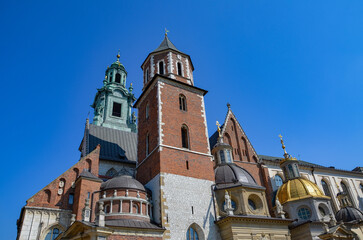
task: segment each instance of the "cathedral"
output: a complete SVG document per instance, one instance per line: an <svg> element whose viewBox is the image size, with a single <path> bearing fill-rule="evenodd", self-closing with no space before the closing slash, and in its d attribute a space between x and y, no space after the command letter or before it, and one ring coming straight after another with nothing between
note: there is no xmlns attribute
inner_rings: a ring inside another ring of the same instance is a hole
<svg viewBox="0 0 363 240"><path fill-rule="evenodd" d="M358 167L350 171L337 169L299 160L288 153L282 135L280 139L282 147L281 157L266 156L257 153L228 103L224 122L216 125L215 133L208 136L204 97L207 91L198 87L198 79L193 78L194 67L189 55L177 49L166 34L159 47L147 55L141 66L143 73L143 86L141 95L135 98L132 85L126 86L127 72L119 58L106 69L104 78L91 106L95 110L92 122L87 119L79 148L82 156L69 169L29 198L21 210L17 225L17 240L139 240L163 239L186 240L199 240L242 239L265 240L350 239L363 239L363 167Z"/></svg>

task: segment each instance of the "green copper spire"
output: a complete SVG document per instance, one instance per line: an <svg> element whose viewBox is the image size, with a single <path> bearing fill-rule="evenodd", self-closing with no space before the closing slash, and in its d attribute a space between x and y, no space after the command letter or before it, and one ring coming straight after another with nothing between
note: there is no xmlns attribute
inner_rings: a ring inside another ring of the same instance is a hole
<svg viewBox="0 0 363 240"><path fill-rule="evenodd" d="M113 63L106 70L102 88L98 89L93 104L90 106L94 108L94 112L93 125L102 126L127 131L136 132L136 119L135 115L132 111L132 104L136 99L132 92L132 84L129 91L126 87L126 81L127 73L124 66L120 63L120 55L118 52L117 56L117 60Z"/></svg>

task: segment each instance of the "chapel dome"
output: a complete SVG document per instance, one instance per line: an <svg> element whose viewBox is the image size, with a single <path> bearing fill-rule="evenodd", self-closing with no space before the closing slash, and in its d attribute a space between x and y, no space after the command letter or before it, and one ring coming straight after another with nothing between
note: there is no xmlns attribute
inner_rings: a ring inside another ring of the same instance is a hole
<svg viewBox="0 0 363 240"><path fill-rule="evenodd" d="M146 191L143 185L138 181L132 177L128 175L121 175L108 180L105 182L101 184L101 190L118 189L133 189L143 191L145 192Z"/></svg>
<svg viewBox="0 0 363 240"><path fill-rule="evenodd" d="M337 221L339 222L341 221L345 222L358 221L358 222L363 221L363 212L356 208L348 206L346 206L338 211L335 216Z"/></svg>
<svg viewBox="0 0 363 240"><path fill-rule="evenodd" d="M238 186L246 186L251 187L264 188L257 184L255 180L249 172L243 168L238 166L235 164L224 164L217 166L215 169L215 180L216 186L218 189Z"/></svg>
<svg viewBox="0 0 363 240"><path fill-rule="evenodd" d="M321 198L330 199L330 197L324 195L324 194L319 188L316 184L308 180L301 178L295 178L297 179L293 179L286 182L278 189L277 196L281 204L291 201L307 198L313 197L314 198Z"/></svg>

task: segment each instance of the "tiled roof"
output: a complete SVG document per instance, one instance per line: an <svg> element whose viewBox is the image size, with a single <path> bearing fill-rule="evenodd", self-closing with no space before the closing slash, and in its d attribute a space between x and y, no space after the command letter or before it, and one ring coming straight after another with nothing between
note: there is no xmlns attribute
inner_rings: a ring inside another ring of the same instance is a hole
<svg viewBox="0 0 363 240"><path fill-rule="evenodd" d="M105 225L108 227L127 227L132 228L151 229L157 229L162 230L164 229L152 223L144 221L128 219L118 219L116 220L106 220Z"/></svg>
<svg viewBox="0 0 363 240"><path fill-rule="evenodd" d="M170 49L180 52L168 38L166 35L164 39L157 49L156 49L151 53L159 52L165 50Z"/></svg>
<svg viewBox="0 0 363 240"><path fill-rule="evenodd" d="M88 139L89 143L88 150L91 151L99 144L101 145L100 159L115 161L124 162L136 163L137 157L137 133L127 132L120 130L89 124L89 135Z"/></svg>

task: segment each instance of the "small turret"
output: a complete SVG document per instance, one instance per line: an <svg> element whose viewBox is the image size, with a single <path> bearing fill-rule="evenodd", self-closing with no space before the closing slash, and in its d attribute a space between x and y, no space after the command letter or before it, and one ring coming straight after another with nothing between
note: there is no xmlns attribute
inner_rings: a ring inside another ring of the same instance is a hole
<svg viewBox="0 0 363 240"><path fill-rule="evenodd" d="M113 63L106 70L102 88L99 89L95 97L94 102L91 106L94 108L94 112L93 125L102 126L127 131L136 132L136 119L133 115L132 110L132 105L136 99L132 92L133 88L131 83L129 90L126 87L126 81L127 73L124 66L120 61L120 55L118 52L117 56L117 60Z"/></svg>

